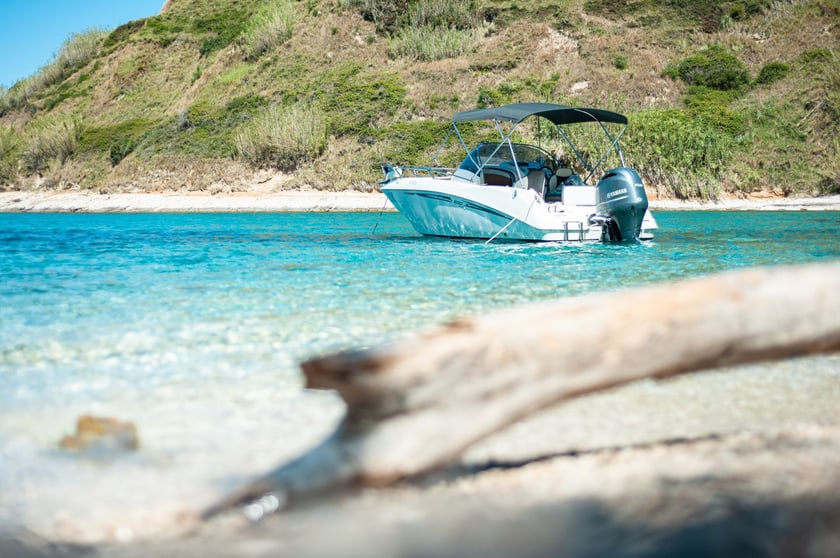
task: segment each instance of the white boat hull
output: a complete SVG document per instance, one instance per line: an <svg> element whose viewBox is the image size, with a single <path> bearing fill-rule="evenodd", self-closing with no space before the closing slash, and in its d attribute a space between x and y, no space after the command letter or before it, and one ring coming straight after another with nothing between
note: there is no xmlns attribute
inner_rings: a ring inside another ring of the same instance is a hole
<svg viewBox="0 0 840 558"><path fill-rule="evenodd" d="M426 235L459 238L523 240L530 241L566 241L577 242L602 240L602 225L590 222L589 217L595 214L594 186L576 187L579 199L587 202L590 197L593 203L578 205L546 202L534 190L501 186L478 185L451 177L401 177L383 185L382 190L397 210L407 218L417 232ZM646 219L647 228L654 228L655 224L649 214Z"/></svg>

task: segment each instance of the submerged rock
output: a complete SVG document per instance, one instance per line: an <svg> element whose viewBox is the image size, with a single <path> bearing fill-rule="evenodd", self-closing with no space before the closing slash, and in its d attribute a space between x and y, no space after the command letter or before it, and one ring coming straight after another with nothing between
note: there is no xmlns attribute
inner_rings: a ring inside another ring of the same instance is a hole
<svg viewBox="0 0 840 558"><path fill-rule="evenodd" d="M96 417L84 414L77 419L76 430L75 434L64 436L59 442L59 447L64 450L91 453L108 453L134 451L139 448L139 441L135 425L131 422L124 422L110 417Z"/></svg>

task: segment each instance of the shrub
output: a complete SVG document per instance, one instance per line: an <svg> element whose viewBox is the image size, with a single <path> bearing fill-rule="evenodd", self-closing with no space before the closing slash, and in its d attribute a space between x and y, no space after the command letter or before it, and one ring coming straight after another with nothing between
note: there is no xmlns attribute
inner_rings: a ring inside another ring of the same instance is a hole
<svg viewBox="0 0 840 558"><path fill-rule="evenodd" d="M684 60L677 65L666 68L666 74L672 77L677 77L689 85L703 86L714 89L725 90L737 90L749 84L749 77L745 65L735 56L720 45L712 45L706 49Z"/></svg>
<svg viewBox="0 0 840 558"><path fill-rule="evenodd" d="M742 113L731 110L729 106L737 95L732 91L724 91L698 86L689 87L688 95L685 100L686 107L690 114L702 118L720 130L734 136L742 135L746 130L746 123Z"/></svg>
<svg viewBox="0 0 840 558"><path fill-rule="evenodd" d="M295 4L288 0L281 0L280 2L267 4L251 18L243 36L249 59L256 59L264 53L284 43L292 37L296 17Z"/></svg>
<svg viewBox="0 0 840 558"><path fill-rule="evenodd" d="M117 138L109 147L109 159L112 167L116 166L127 156L134 151L137 145L137 141L133 138L127 137L122 138Z"/></svg>
<svg viewBox="0 0 840 558"><path fill-rule="evenodd" d="M799 57L802 63L807 66L812 64L829 62L835 59L834 53L830 49L824 48L819 48L815 49L804 50Z"/></svg>
<svg viewBox="0 0 840 558"><path fill-rule="evenodd" d="M633 164L647 180L663 185L675 196L684 199L698 198L703 199L714 199L718 191L722 173L729 165L734 145L732 136L723 134L705 119L677 110L650 110L632 114L632 126L628 129L625 143L633 146Z"/></svg>
<svg viewBox="0 0 840 558"><path fill-rule="evenodd" d="M136 20L133 20L119 26L109 33L102 44L104 48L109 49L121 43L126 41L134 34L141 29L145 25L146 21L145 19L140 19Z"/></svg>
<svg viewBox="0 0 840 558"><path fill-rule="evenodd" d="M81 127L76 119L62 119L60 120L49 120L37 123L27 131L28 141L22 150L21 162L24 169L29 172L40 172L46 169L54 162L65 163L75 151L80 137Z"/></svg>
<svg viewBox="0 0 840 558"><path fill-rule="evenodd" d="M478 97L476 104L477 108L486 108L503 105L511 102L511 97L500 90L496 89L491 89L483 87L479 87Z"/></svg>
<svg viewBox="0 0 840 558"><path fill-rule="evenodd" d="M627 69L628 65L628 61L626 56L622 54L616 54L613 58L613 63L615 68L619 70L623 70Z"/></svg>
<svg viewBox="0 0 840 558"><path fill-rule="evenodd" d="M755 81L756 84L761 85L768 85L780 80L787 76L790 71L790 66L782 62L775 61L769 63L762 67Z"/></svg>
<svg viewBox="0 0 840 558"><path fill-rule="evenodd" d="M314 161L325 149L327 140L326 127L323 117L310 104L296 104L288 107L273 106L255 117L252 121L241 126L235 136L235 143L239 155L255 167L274 168L285 171L292 171L304 163Z"/></svg>

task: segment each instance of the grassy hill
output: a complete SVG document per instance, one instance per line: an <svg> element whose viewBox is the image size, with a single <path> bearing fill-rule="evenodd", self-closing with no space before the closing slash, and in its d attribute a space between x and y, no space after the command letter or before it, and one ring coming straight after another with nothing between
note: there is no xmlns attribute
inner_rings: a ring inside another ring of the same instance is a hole
<svg viewBox="0 0 840 558"><path fill-rule="evenodd" d="M0 183L11 189L79 188L97 191L196 190L224 192L257 188L262 181L272 188L375 189L381 162L428 163L455 111L510 102L537 100L608 108L628 114L630 127L623 140L630 164L641 170L650 190L667 197L702 198L754 193L821 195L840 191L840 0L694 0L426 0L171 0L161 14L107 31L89 31L70 37L52 63L0 94Z"/></svg>

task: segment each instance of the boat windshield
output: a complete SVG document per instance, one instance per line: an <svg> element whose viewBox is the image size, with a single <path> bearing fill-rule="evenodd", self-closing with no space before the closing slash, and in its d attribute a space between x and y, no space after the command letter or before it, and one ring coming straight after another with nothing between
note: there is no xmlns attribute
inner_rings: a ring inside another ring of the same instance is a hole
<svg viewBox="0 0 840 558"><path fill-rule="evenodd" d="M531 163L538 167L548 167L552 172L556 170L557 163L554 157L547 151L534 145L517 143L511 143L510 146L496 143L480 143L473 149L460 165L459 168L475 173L485 166L500 166L506 163L524 165Z"/></svg>

